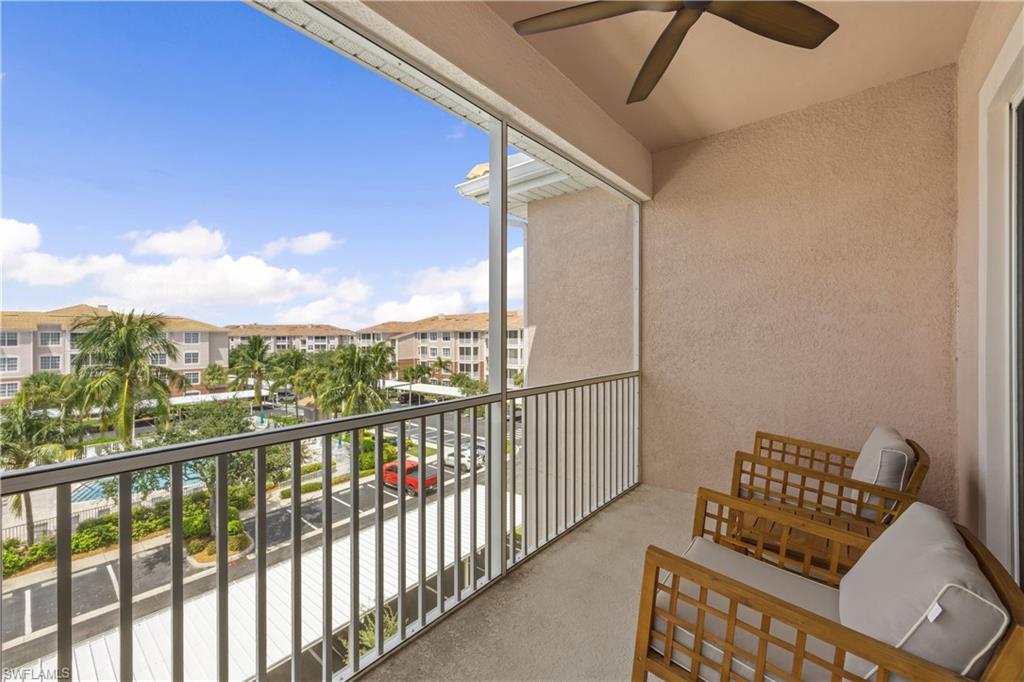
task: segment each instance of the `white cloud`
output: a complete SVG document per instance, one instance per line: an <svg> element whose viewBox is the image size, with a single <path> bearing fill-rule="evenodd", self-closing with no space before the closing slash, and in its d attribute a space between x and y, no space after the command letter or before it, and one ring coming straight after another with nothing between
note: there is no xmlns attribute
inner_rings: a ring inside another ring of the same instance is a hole
<svg viewBox="0 0 1024 682"><path fill-rule="evenodd" d="M36 224L24 222L9 218L0 218L0 256L9 256L13 254L28 252L37 249L41 241L40 231Z"/></svg>
<svg viewBox="0 0 1024 682"><path fill-rule="evenodd" d="M154 233L138 238L133 249L134 255L159 255L163 256L200 258L216 256L224 251L226 244L223 234L218 230L211 231L196 221L192 221L181 229Z"/></svg>
<svg viewBox="0 0 1024 682"><path fill-rule="evenodd" d="M406 290L410 297L403 301L385 301L375 307L373 317L375 321L398 320L415 320L441 313L450 314L485 309L489 300L489 261L485 259L461 267L451 268L432 267L414 273ZM518 247L508 252L507 261L508 275L507 280L508 298L511 305L518 305L523 297L523 247Z"/></svg>
<svg viewBox="0 0 1024 682"><path fill-rule="evenodd" d="M66 286L79 283L86 278L123 267L125 263L124 259L119 255L98 256L92 255L77 257L64 257L36 251L14 255L6 259L4 273L6 278L32 286Z"/></svg>
<svg viewBox="0 0 1024 682"><path fill-rule="evenodd" d="M366 307L362 305L368 300L373 289L359 277L345 278L333 286L327 295L304 304L290 307L278 312L276 318L278 322L287 324L326 323L349 328L359 328L368 324Z"/></svg>
<svg viewBox="0 0 1024 682"><path fill-rule="evenodd" d="M457 291L462 294L468 303L476 305L488 303L489 297L489 260L486 259L461 267L443 269L434 267L419 271L413 275L411 282L407 289L410 294L432 295ZM518 247L508 252L507 261L507 282L508 296L510 300L520 300L523 295L523 247Z"/></svg>
<svg viewBox="0 0 1024 682"><path fill-rule="evenodd" d="M267 257L273 257L285 251L289 251L297 255L314 255L340 244L340 241L335 239L331 233L324 231L320 231L289 238L285 237L270 242L265 245L261 253Z"/></svg>
<svg viewBox="0 0 1024 682"><path fill-rule="evenodd" d="M282 303L301 295L322 291L324 284L320 277L292 269L277 268L254 256L233 257L228 254L214 259L194 258L179 258L164 264L144 264L124 263L122 267L108 269L98 274L96 281L99 289L132 304L151 309L201 305L250 305L254 303Z"/></svg>
<svg viewBox="0 0 1024 682"><path fill-rule="evenodd" d="M450 292L435 294L414 294L405 302L387 301L375 307L373 316L374 320L380 322L394 320L417 320L440 313L453 313L462 312L466 306L463 296L458 292Z"/></svg>

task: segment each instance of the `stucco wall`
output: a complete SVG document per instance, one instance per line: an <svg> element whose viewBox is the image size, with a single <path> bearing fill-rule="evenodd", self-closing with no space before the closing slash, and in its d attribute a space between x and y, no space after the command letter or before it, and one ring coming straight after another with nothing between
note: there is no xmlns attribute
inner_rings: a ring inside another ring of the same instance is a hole
<svg viewBox="0 0 1024 682"><path fill-rule="evenodd" d="M858 448L875 423L890 423L928 449L933 465L923 496L949 510L956 510L953 341L953 241L956 219L954 116L956 68L949 66L687 144L654 156L655 195L643 212L643 477L646 482L688 490L704 485L727 488L734 450L749 449L757 428Z"/></svg>
<svg viewBox="0 0 1024 682"><path fill-rule="evenodd" d="M539 385L632 370L633 308L632 278L633 226L630 203L602 189L592 189L529 203L526 242L526 323L529 348L526 378L529 385Z"/></svg>
<svg viewBox="0 0 1024 682"><path fill-rule="evenodd" d="M956 390L957 456L959 468L959 491L958 518L974 530L978 530L978 305L978 101L979 91L1002 45L1021 10L1021 3L982 3L978 9L961 51L958 63L957 100L957 187L958 217L956 231L956 357Z"/></svg>

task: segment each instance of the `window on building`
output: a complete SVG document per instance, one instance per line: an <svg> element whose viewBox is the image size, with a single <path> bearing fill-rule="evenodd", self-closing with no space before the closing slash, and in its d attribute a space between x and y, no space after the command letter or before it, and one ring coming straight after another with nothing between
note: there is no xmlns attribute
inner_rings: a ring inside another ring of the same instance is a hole
<svg viewBox="0 0 1024 682"><path fill-rule="evenodd" d="M438 338L438 333L436 332L431 332L430 335L430 340L435 342Z"/></svg>
<svg viewBox="0 0 1024 682"><path fill-rule="evenodd" d="M200 360L200 356L199 352L185 352L184 355L184 364L199 364Z"/></svg>
<svg viewBox="0 0 1024 682"><path fill-rule="evenodd" d="M424 332L418 334L418 336L419 340L426 341L428 338L428 334Z"/></svg>
<svg viewBox="0 0 1024 682"><path fill-rule="evenodd" d="M154 365L167 365L167 354L163 352L157 352L155 353L151 353L150 358L150 363Z"/></svg>
<svg viewBox="0 0 1024 682"><path fill-rule="evenodd" d="M435 358L438 356L438 349L435 347L431 347L430 350L430 357Z"/></svg>
<svg viewBox="0 0 1024 682"><path fill-rule="evenodd" d="M19 382L5 382L0 384L0 398L9 398L13 397L17 394L19 387Z"/></svg>
<svg viewBox="0 0 1024 682"><path fill-rule="evenodd" d="M56 355L50 356L40 356L40 370L59 370L61 366L61 357Z"/></svg>
<svg viewBox="0 0 1024 682"><path fill-rule="evenodd" d="M451 333L449 332L442 332L442 337L441 337L443 341L450 341L451 339Z"/></svg>
<svg viewBox="0 0 1024 682"><path fill-rule="evenodd" d="M186 344L196 344L200 343L200 336L199 332L185 332L183 342Z"/></svg>
<svg viewBox="0 0 1024 682"><path fill-rule="evenodd" d="M198 371L187 371L183 373L186 380L190 384L195 385L200 383L201 377L201 373Z"/></svg>
<svg viewBox="0 0 1024 682"><path fill-rule="evenodd" d="M518 362L519 358L519 349L507 349L507 358L509 362Z"/></svg>
<svg viewBox="0 0 1024 682"><path fill-rule="evenodd" d="M442 357L446 358L450 358L451 356L451 348L447 347L446 347L442 349Z"/></svg>
<svg viewBox="0 0 1024 682"><path fill-rule="evenodd" d="M4 357L0 356L0 372L4 372L9 373L18 371L18 357Z"/></svg>
<svg viewBox="0 0 1024 682"><path fill-rule="evenodd" d="M419 346L418 349L418 354L421 356L426 356L428 350L427 346Z"/></svg>
<svg viewBox="0 0 1024 682"><path fill-rule="evenodd" d="M17 332L3 331L5 332L0 332L0 346L5 346L9 347L18 345L18 337Z"/></svg>
<svg viewBox="0 0 1024 682"><path fill-rule="evenodd" d="M81 338L86 333L82 332L73 332L69 334L69 343L71 350L78 349Z"/></svg>
<svg viewBox="0 0 1024 682"><path fill-rule="evenodd" d="M459 369L460 373L471 374L475 373L475 365L470 363L459 363Z"/></svg>
<svg viewBox="0 0 1024 682"><path fill-rule="evenodd" d="M55 346L61 344L61 332L39 332L39 344L42 346Z"/></svg>

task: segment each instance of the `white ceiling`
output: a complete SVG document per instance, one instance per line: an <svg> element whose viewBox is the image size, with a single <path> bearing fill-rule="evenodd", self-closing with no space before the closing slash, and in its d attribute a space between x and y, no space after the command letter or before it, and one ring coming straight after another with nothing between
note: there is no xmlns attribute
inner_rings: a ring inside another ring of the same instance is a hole
<svg viewBox="0 0 1024 682"><path fill-rule="evenodd" d="M839 23L839 29L816 50L803 50L759 37L713 15L705 14L691 30L657 88L646 101L629 105L624 103L637 72L671 15L658 12L639 12L580 26L524 38L651 151L658 151L695 139L839 97L955 62L976 8L976 2L810 2ZM576 3L499 1L487 3L496 14L509 23Z"/></svg>

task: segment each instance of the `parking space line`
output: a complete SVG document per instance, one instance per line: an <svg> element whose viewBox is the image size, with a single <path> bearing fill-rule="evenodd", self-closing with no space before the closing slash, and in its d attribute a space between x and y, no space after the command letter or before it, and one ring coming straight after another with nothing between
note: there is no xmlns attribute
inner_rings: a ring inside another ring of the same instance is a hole
<svg viewBox="0 0 1024 682"><path fill-rule="evenodd" d="M24 593L24 634L27 635L32 633L32 622L31 613L32 609L31 604L31 588L25 588Z"/></svg>
<svg viewBox="0 0 1024 682"><path fill-rule="evenodd" d="M106 564L106 568L112 584L115 593L115 597L119 599L119 589L117 580L114 572L112 568L112 563Z"/></svg>
<svg viewBox="0 0 1024 682"><path fill-rule="evenodd" d="M300 515L300 519L310 527L315 530L319 530L319 528L306 519Z"/></svg>

